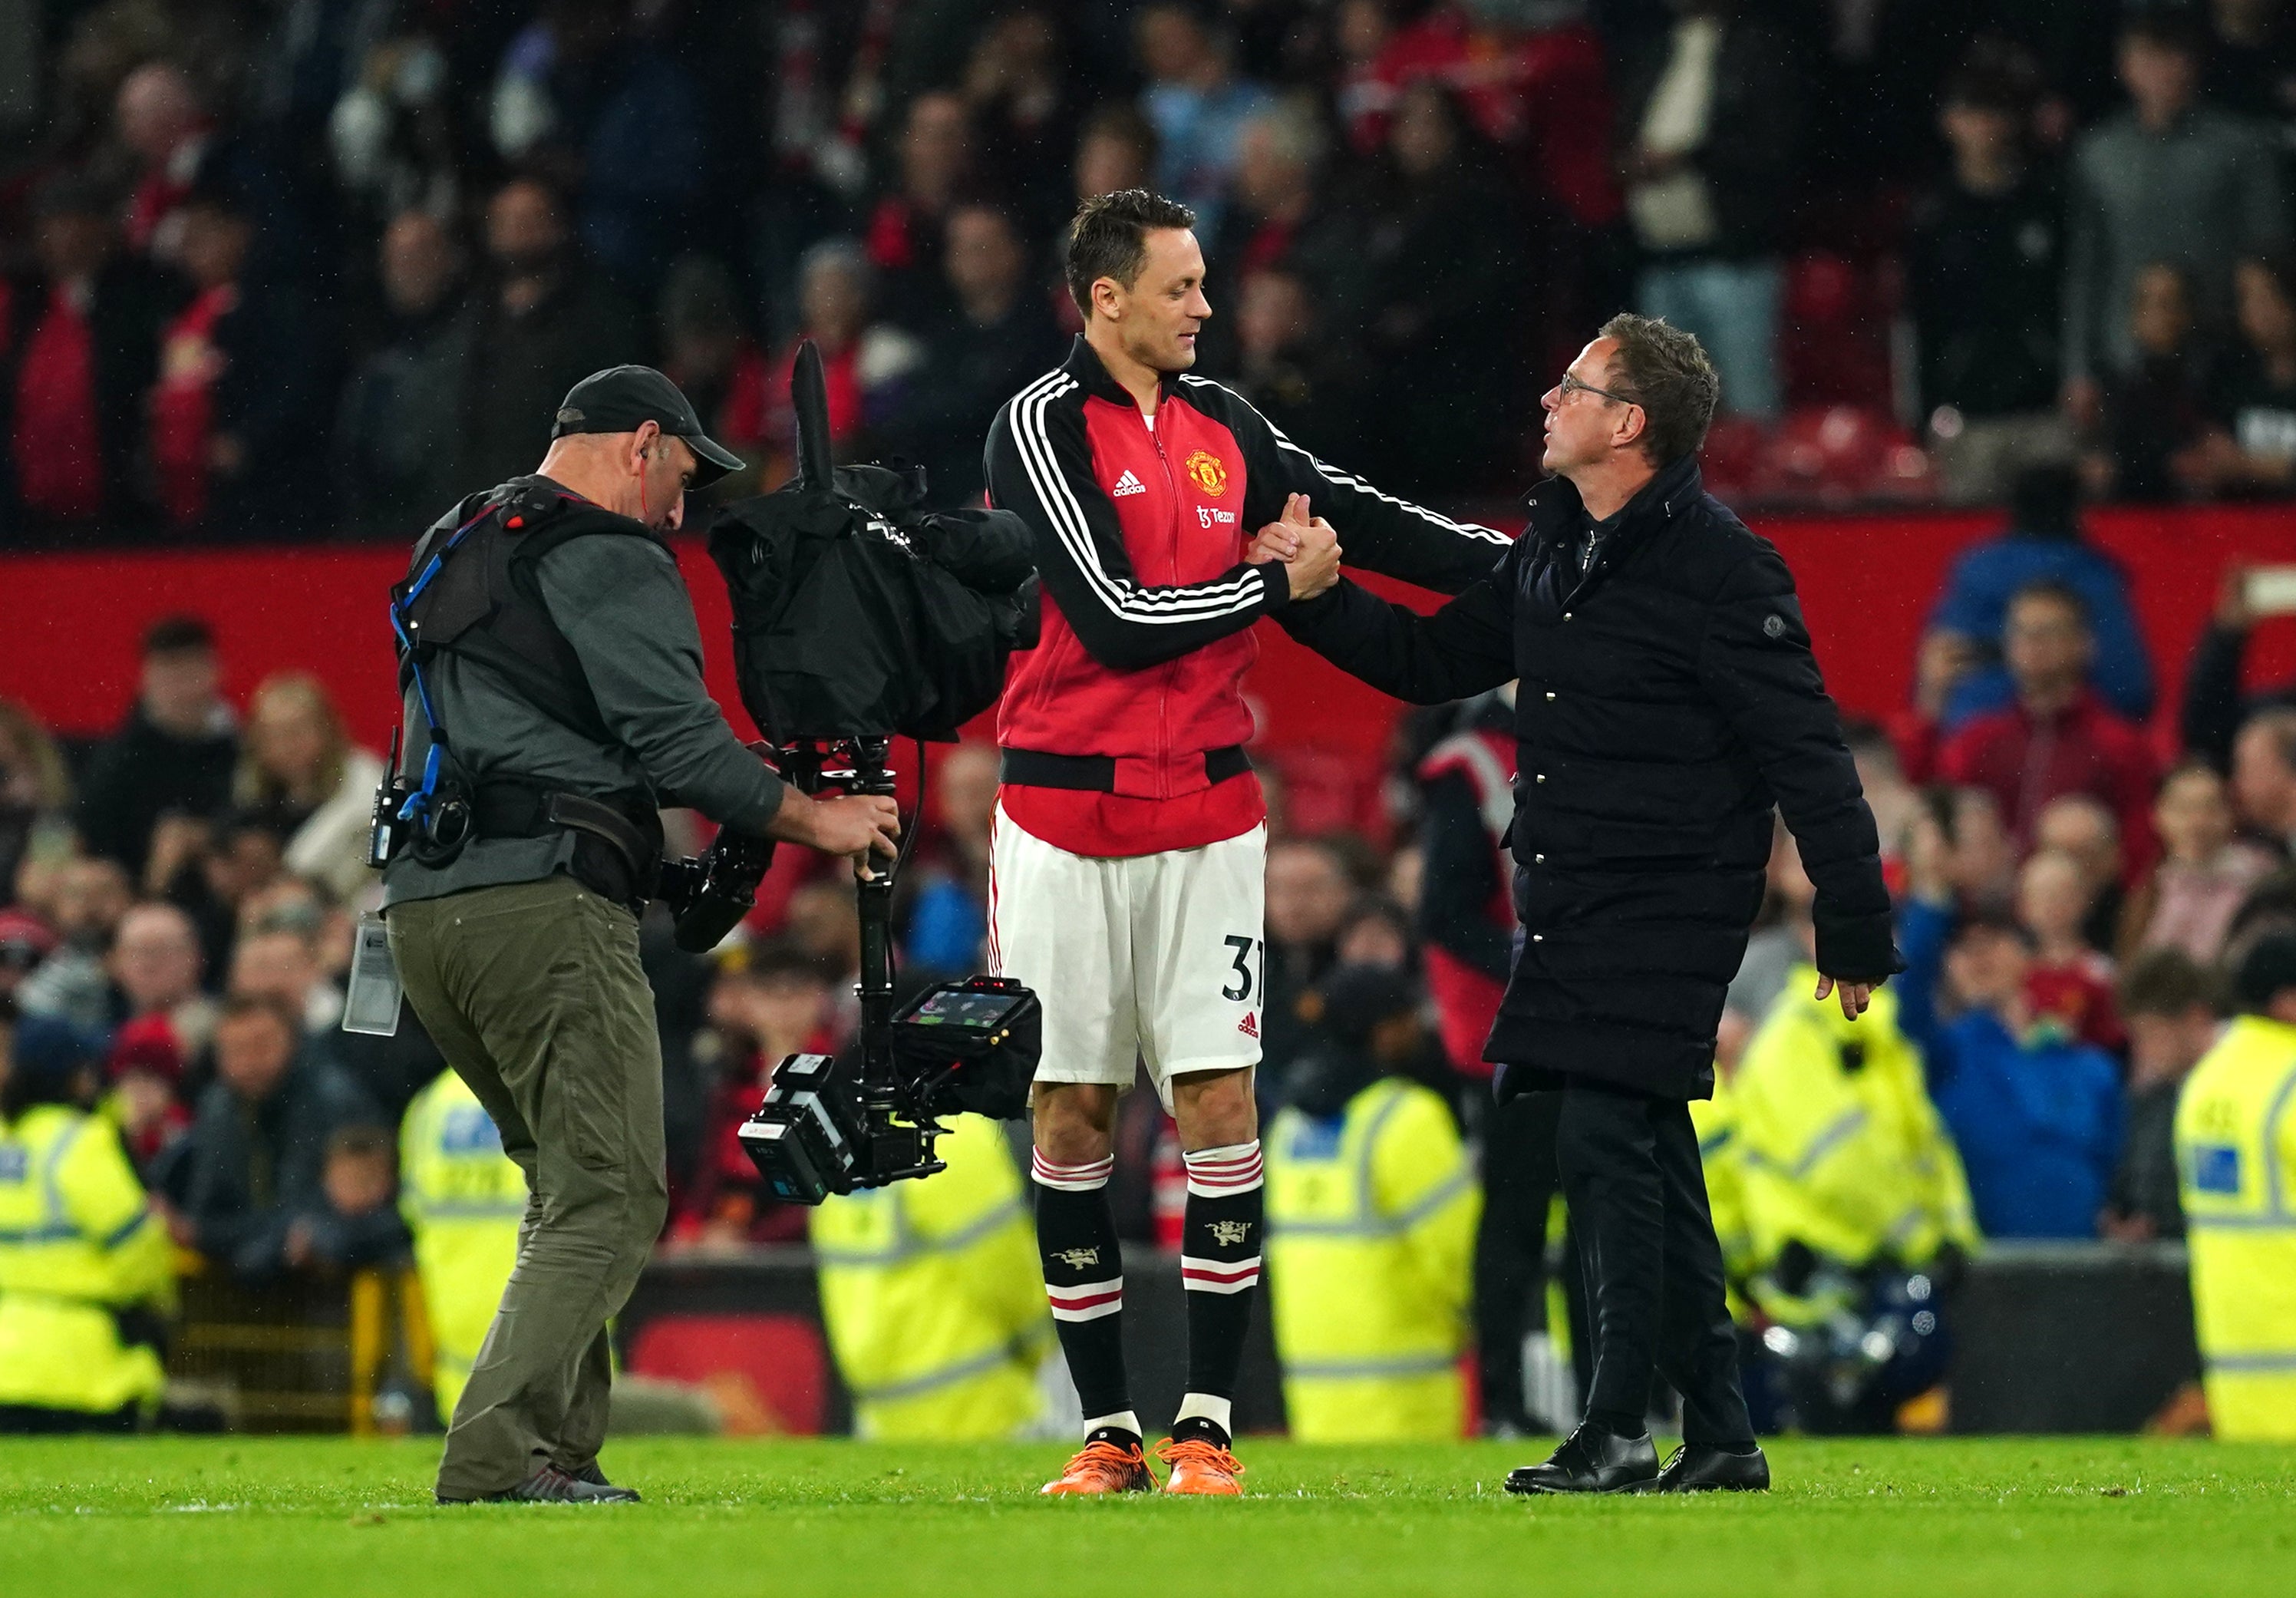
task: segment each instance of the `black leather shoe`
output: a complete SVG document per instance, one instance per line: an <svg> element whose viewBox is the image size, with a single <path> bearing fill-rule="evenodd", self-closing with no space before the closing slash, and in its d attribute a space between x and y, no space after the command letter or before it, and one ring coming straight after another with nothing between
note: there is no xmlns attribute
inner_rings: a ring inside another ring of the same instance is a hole
<svg viewBox="0 0 2296 1598"><path fill-rule="evenodd" d="M1656 1490L1673 1494L1716 1490L1742 1491L1768 1491L1772 1483L1766 1458L1758 1446L1746 1454L1730 1453L1713 1446L1685 1445L1677 1447L1659 1474Z"/></svg>
<svg viewBox="0 0 2296 1598"><path fill-rule="evenodd" d="M580 1480L557 1469L546 1467L512 1488L467 1500L434 1494L436 1502L441 1504L487 1502L593 1504L639 1502L639 1496L634 1490Z"/></svg>
<svg viewBox="0 0 2296 1598"><path fill-rule="evenodd" d="M1647 1492L1655 1487L1660 1471L1655 1447L1647 1434L1629 1438L1583 1424L1543 1464L1517 1468L1505 1478L1505 1490L1518 1494Z"/></svg>

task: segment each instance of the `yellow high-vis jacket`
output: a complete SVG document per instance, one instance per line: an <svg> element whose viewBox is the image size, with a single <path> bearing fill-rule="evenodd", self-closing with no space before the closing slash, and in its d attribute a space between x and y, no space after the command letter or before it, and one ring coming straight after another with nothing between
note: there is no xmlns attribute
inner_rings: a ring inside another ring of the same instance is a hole
<svg viewBox="0 0 2296 1598"><path fill-rule="evenodd" d="M996 1122L968 1113L955 1117L937 1151L948 1168L931 1176L828 1199L813 1214L810 1233L827 1335L841 1377L853 1397L857 1436L889 1439L993 1439L1018 1435L1040 1419L1044 1405L1036 1373L1054 1345L1053 1327L1021 1175Z"/></svg>
<svg viewBox="0 0 2296 1598"><path fill-rule="evenodd" d="M1267 1284L1291 1434L1302 1441L1362 1441L1457 1438L1467 1421L1461 1357L1470 1338L1471 1265L1481 1194L1449 1110L1437 1094L1416 1083L1388 1077L1358 1092L1339 1118L1317 1119L1289 1108L1277 1116L1266 1148Z"/></svg>
<svg viewBox="0 0 2296 1598"><path fill-rule="evenodd" d="M39 1104L0 1128L0 1404L92 1415L115 1414L131 1405L155 1410L165 1384L159 1351L144 1342L123 1340L117 1315L127 1310L168 1311L175 1300L170 1243L109 1120L68 1106Z"/></svg>
<svg viewBox="0 0 2296 1598"><path fill-rule="evenodd" d="M2214 1434L2224 1438L2296 1440L2296 1028L2259 1016L2236 1020L2185 1081L2177 1103L2176 1138L2205 1389Z"/></svg>
<svg viewBox="0 0 2296 1598"><path fill-rule="evenodd" d="M1836 999L1815 1000L1816 969L1804 964L1791 974L1785 991L1750 1041L1730 1086L1731 1135L1749 1259L1755 1272L1767 1271L1788 1243L1798 1241L1824 1258L1854 1268L1885 1256L1913 1270L1927 1265L1948 1243L1972 1252L1980 1240L1959 1153L1928 1095L1920 1052L1898 1026L1896 996L1882 987L1860 1020L1845 1020ZM1757 1284L1756 1296L1775 1317L1793 1323L1800 1307Z"/></svg>
<svg viewBox="0 0 2296 1598"><path fill-rule="evenodd" d="M499 1131L473 1092L451 1070L443 1073L411 1102L401 1131L400 1209L414 1242L414 1258L436 1351L431 1383L441 1421L449 1420L487 1333L515 1260L529 1195L523 1171L504 1153Z"/></svg>

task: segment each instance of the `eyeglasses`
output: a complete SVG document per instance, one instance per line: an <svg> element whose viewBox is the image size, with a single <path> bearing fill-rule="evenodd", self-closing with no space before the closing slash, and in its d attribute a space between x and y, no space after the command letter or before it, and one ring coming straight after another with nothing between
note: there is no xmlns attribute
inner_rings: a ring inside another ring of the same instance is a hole
<svg viewBox="0 0 2296 1598"><path fill-rule="evenodd" d="M1575 392L1587 392L1621 404L1639 406L1641 402L1627 396L1586 383L1567 371L1557 385L1562 399L1566 400Z"/></svg>

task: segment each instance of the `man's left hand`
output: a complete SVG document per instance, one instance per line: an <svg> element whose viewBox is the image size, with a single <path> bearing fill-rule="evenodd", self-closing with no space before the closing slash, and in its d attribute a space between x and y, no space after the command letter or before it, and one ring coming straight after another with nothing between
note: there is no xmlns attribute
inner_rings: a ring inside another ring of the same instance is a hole
<svg viewBox="0 0 2296 1598"><path fill-rule="evenodd" d="M1302 536L1308 532L1312 525L1308 499L1303 495L1289 495L1281 520L1266 524L1245 552L1244 559L1248 563L1263 564L1274 560L1290 562L1300 554Z"/></svg>
<svg viewBox="0 0 2296 1598"><path fill-rule="evenodd" d="M1814 997L1822 1002L1832 994L1837 995L1845 1019L1854 1020L1864 1014L1869 1006L1872 994L1877 983L1839 981L1832 976L1821 973L1818 979Z"/></svg>

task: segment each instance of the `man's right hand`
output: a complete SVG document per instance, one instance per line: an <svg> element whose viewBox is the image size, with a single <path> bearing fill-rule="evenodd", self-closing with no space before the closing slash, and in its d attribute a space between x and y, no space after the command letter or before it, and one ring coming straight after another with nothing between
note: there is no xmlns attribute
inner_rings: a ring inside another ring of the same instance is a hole
<svg viewBox="0 0 2296 1598"><path fill-rule="evenodd" d="M896 856L900 832L898 807L892 797L879 795L849 795L823 798L811 797L792 787L788 789L768 830L772 835L857 861L866 875L871 856Z"/></svg>

